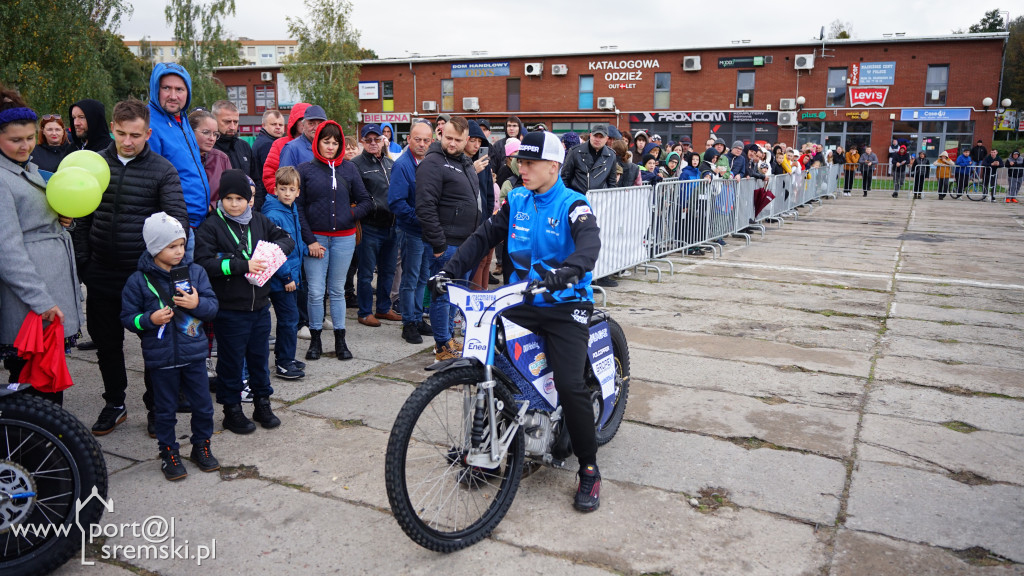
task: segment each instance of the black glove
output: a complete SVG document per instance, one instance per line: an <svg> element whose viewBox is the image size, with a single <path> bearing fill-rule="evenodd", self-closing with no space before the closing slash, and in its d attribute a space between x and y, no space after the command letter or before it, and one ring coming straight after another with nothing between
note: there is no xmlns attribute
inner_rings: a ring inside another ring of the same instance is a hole
<svg viewBox="0 0 1024 576"><path fill-rule="evenodd" d="M433 295L436 297L441 297L447 295L447 284L453 279L446 271L442 270L432 277L428 279L428 287Z"/></svg>
<svg viewBox="0 0 1024 576"><path fill-rule="evenodd" d="M569 266L559 268L547 271L540 285L550 291L556 291L570 288L579 281L579 272L575 267Z"/></svg>

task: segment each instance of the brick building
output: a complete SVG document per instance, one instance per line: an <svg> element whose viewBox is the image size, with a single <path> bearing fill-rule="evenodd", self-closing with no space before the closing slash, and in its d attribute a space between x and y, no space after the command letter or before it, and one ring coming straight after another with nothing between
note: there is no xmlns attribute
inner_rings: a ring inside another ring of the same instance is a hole
<svg viewBox="0 0 1024 576"><path fill-rule="evenodd" d="M607 122L629 131L644 129L661 135L666 142L688 135L700 150L706 137L791 143L820 142L828 146L871 143L883 155L893 137L905 142L913 152L922 149L931 157L979 139L992 141L994 113L1001 100L1000 87L1005 33L912 38L896 36L873 40L835 40L777 45L734 44L727 46L635 52L624 51L499 57L485 55L362 61L359 91L363 121L391 120L403 134L416 116L432 119L441 111L491 121L495 137L501 136L506 116L516 115L529 125L542 122L554 132L585 131L594 123ZM246 86L249 98L277 87L282 110L292 101L277 67L223 67L217 74L227 87ZM261 114L260 105L252 100L247 109ZM251 116L249 124L258 130L259 116Z"/></svg>

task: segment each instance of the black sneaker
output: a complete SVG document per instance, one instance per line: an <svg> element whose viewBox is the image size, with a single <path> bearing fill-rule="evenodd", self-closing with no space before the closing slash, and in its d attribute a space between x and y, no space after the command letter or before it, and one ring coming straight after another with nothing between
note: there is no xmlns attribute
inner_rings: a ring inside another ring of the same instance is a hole
<svg viewBox="0 0 1024 576"><path fill-rule="evenodd" d="M269 397L262 396L254 398L254 403L253 420L259 423L264 429L270 429L278 427L281 423L280 419L273 413Z"/></svg>
<svg viewBox="0 0 1024 576"><path fill-rule="evenodd" d="M292 365L283 366L280 364L276 364L275 369L275 375L280 378L293 380L296 379L303 378L305 375L303 371L296 368Z"/></svg>
<svg viewBox="0 0 1024 576"><path fill-rule="evenodd" d="M416 326L419 334L423 336L432 336L433 332L432 328L430 324L424 320L421 320Z"/></svg>
<svg viewBox="0 0 1024 576"><path fill-rule="evenodd" d="M193 444L190 459L204 472L211 472L219 470L220 466L219 462L212 454L210 450L210 440L208 439L199 444Z"/></svg>
<svg viewBox="0 0 1024 576"><path fill-rule="evenodd" d="M167 447L162 449L160 455L162 462L161 469L166 479L172 481L180 480L188 476L187 470L181 460L178 450Z"/></svg>
<svg viewBox="0 0 1024 576"><path fill-rule="evenodd" d="M579 511L584 512L591 512L597 510L600 502L599 497L601 481L601 477L596 465L587 465L579 470L578 474L579 482L574 500L574 508Z"/></svg>
<svg viewBox="0 0 1024 576"><path fill-rule="evenodd" d="M255 424L244 415L240 404L231 404L229 405L224 405L224 414L223 427L227 430L242 435L254 432L256 428Z"/></svg>
<svg viewBox="0 0 1024 576"><path fill-rule="evenodd" d="M407 323L403 325L402 338L407 342L411 344L422 344L423 340L416 323Z"/></svg>
<svg viewBox="0 0 1024 576"><path fill-rule="evenodd" d="M301 362L296 360L291 360L290 365L294 368L300 370L304 370L306 366L305 362Z"/></svg>
<svg viewBox="0 0 1024 576"><path fill-rule="evenodd" d="M76 348L80 350L87 351L97 350L98 346L91 340L84 340L86 341L81 341L77 343Z"/></svg>
<svg viewBox="0 0 1024 576"><path fill-rule="evenodd" d="M113 431L116 426L126 421L127 415L127 411L125 406L117 407L107 404L103 409L91 429L93 435L98 436L102 436L108 434Z"/></svg>
<svg viewBox="0 0 1024 576"><path fill-rule="evenodd" d="M156 438L155 418L155 414L152 410L147 413L147 433L150 438Z"/></svg>
<svg viewBox="0 0 1024 576"><path fill-rule="evenodd" d="M600 287L618 287L618 282L609 277L605 277L597 280L593 281L593 284Z"/></svg>

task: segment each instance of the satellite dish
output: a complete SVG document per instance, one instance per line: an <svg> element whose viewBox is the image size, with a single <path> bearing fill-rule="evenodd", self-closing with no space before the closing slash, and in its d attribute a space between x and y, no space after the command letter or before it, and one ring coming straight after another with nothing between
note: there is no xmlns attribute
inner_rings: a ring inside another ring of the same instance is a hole
<svg viewBox="0 0 1024 576"><path fill-rule="evenodd" d="M822 26L820 32L819 40L824 40L825 34L825 28L826 27Z"/></svg>

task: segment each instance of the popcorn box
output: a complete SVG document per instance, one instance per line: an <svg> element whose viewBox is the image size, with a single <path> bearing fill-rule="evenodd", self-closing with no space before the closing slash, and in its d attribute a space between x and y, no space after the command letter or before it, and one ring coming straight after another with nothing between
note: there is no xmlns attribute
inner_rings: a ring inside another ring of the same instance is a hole
<svg viewBox="0 0 1024 576"><path fill-rule="evenodd" d="M285 262L287 257L277 244L261 240L257 244L250 260L262 260L267 264L268 268L259 273L249 273L245 274L245 278L252 284L262 287Z"/></svg>

